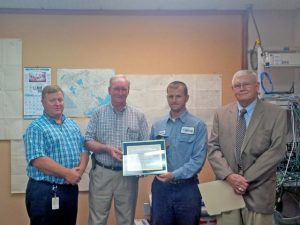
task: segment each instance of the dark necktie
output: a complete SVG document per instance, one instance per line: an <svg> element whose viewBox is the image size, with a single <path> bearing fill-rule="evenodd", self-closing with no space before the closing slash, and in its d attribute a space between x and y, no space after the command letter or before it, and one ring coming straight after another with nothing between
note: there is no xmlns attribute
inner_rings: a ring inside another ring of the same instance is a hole
<svg viewBox="0 0 300 225"><path fill-rule="evenodd" d="M246 121L244 117L244 114L247 113L247 110L243 108L240 111L240 112L237 123L236 132L236 155L237 161L239 168L240 170L241 168L241 149L243 142L246 130Z"/></svg>

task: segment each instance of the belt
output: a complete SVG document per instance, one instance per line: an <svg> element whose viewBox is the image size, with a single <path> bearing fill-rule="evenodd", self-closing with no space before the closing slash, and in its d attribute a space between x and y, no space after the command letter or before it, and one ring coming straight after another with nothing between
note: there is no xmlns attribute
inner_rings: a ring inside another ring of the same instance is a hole
<svg viewBox="0 0 300 225"><path fill-rule="evenodd" d="M198 178L197 176L193 176L193 177L186 179L171 180L169 183L172 184L188 184L199 183Z"/></svg>
<svg viewBox="0 0 300 225"><path fill-rule="evenodd" d="M109 166L105 165L97 160L95 158L95 162L97 165L106 169L108 169L116 171L122 171L123 168L120 166L112 166L114 165Z"/></svg>
<svg viewBox="0 0 300 225"><path fill-rule="evenodd" d="M74 184L65 184L67 183L63 184L60 184L47 181L43 180L36 180L32 178L29 178L29 181L34 182L45 184L51 186L55 185L57 186L72 187L76 187L77 185L78 184L72 185Z"/></svg>

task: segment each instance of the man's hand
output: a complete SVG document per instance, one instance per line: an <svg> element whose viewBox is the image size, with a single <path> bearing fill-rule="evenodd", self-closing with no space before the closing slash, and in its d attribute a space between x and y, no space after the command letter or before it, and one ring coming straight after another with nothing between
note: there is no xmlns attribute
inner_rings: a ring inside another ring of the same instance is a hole
<svg viewBox="0 0 300 225"><path fill-rule="evenodd" d="M85 171L83 169L78 166L79 167L72 168L76 170L74 171L77 171L80 175L81 177Z"/></svg>
<svg viewBox="0 0 300 225"><path fill-rule="evenodd" d="M174 179L175 175L171 172L167 172L167 173L156 176L157 179L163 182L168 182Z"/></svg>
<svg viewBox="0 0 300 225"><path fill-rule="evenodd" d="M109 147L109 151L112 157L117 160L122 161L122 157L123 155L121 150L117 148L111 147Z"/></svg>
<svg viewBox="0 0 300 225"><path fill-rule="evenodd" d="M242 176L238 174L231 174L227 176L225 180L230 184L236 193L241 195L245 193L249 185L247 180Z"/></svg>
<svg viewBox="0 0 300 225"><path fill-rule="evenodd" d="M67 183L72 184L74 185L79 183L81 179L81 174L78 168L79 167L74 167L76 168L68 169L68 170L64 177Z"/></svg>

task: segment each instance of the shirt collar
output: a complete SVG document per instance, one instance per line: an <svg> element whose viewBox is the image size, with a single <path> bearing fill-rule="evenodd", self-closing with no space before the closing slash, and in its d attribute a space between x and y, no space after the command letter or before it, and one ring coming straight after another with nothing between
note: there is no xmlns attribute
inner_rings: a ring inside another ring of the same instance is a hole
<svg viewBox="0 0 300 225"><path fill-rule="evenodd" d="M121 109L122 110L118 112L116 111L115 110L114 105L113 107L112 103L109 104L111 108L115 113L119 113L124 112L127 108L127 104Z"/></svg>
<svg viewBox="0 0 300 225"><path fill-rule="evenodd" d="M51 117L44 111L43 114L52 124L57 124L55 119ZM67 117L63 114L62 114L61 118L62 124L66 118Z"/></svg>
<svg viewBox="0 0 300 225"><path fill-rule="evenodd" d="M257 99L256 99L246 107L245 108L247 110L247 114L252 114L253 111L256 105L257 101ZM238 112L240 112L242 108L243 108L245 107L243 107L238 103L237 102Z"/></svg>
<svg viewBox="0 0 300 225"><path fill-rule="evenodd" d="M179 117L176 118L176 121L178 119L182 121L183 123L187 120L186 119L188 112L186 109L185 111L181 113ZM173 121L174 120L171 116L169 112L168 119L169 120Z"/></svg>

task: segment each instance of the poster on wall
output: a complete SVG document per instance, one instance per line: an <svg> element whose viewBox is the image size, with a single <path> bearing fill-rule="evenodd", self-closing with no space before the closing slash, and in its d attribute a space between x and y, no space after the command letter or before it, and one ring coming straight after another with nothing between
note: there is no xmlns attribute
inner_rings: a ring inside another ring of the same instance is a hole
<svg viewBox="0 0 300 225"><path fill-rule="evenodd" d="M64 114L71 117L91 117L95 112L99 106L104 105L110 103L111 99L107 89L109 85L110 79L112 77L115 75L115 71L112 69L57 69L57 82L60 87L64 90L64 104L65 102Z"/></svg>
<svg viewBox="0 0 300 225"><path fill-rule="evenodd" d="M51 84L51 68L49 67L24 67L24 72L23 70L24 76L24 119L33 119L39 117L43 112L43 107L41 101L41 97L43 88L46 86Z"/></svg>

